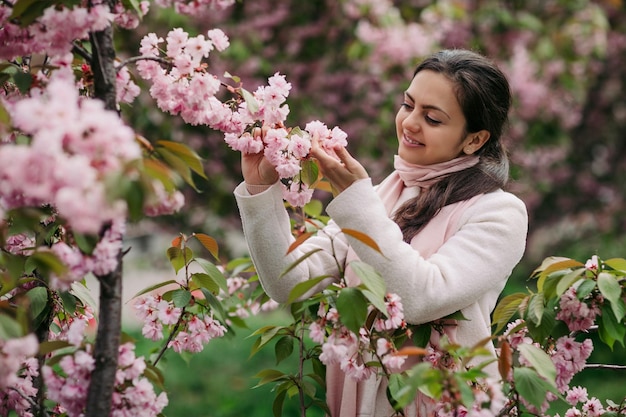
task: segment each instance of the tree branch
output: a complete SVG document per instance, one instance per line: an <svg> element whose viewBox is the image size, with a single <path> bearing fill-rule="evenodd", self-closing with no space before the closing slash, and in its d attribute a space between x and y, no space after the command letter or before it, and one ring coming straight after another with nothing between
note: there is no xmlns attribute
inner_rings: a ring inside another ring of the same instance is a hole
<svg viewBox="0 0 626 417"><path fill-rule="evenodd" d="M152 60L171 67L172 65L169 61L161 57L149 56L135 56L137 57L132 57L121 62L116 68L116 72L119 72L124 66L143 60Z"/></svg>
<svg viewBox="0 0 626 417"><path fill-rule="evenodd" d="M86 60L91 63L93 57L92 56L89 52L80 45L74 41L72 49L72 52L82 57Z"/></svg>
<svg viewBox="0 0 626 417"><path fill-rule="evenodd" d="M100 284L99 315L99 320L95 346L93 355L95 360L96 366L91 376L86 408L86 417L98 417L110 415L112 399L117 368L121 335L122 285L122 258L123 254L121 250L118 254L118 265L114 271L104 276L96 276Z"/></svg>
<svg viewBox="0 0 626 417"><path fill-rule="evenodd" d="M626 365L603 364L586 364L584 368L587 369L608 369L616 371L626 371Z"/></svg>

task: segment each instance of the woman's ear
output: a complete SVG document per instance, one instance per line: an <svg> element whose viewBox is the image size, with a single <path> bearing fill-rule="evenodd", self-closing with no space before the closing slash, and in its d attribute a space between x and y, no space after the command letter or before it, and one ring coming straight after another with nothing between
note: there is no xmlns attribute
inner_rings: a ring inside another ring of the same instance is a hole
<svg viewBox="0 0 626 417"><path fill-rule="evenodd" d="M465 143L463 147L463 153L467 155L473 154L479 150L487 141L490 137L490 132L486 130L482 130L480 131L468 134L465 140Z"/></svg>

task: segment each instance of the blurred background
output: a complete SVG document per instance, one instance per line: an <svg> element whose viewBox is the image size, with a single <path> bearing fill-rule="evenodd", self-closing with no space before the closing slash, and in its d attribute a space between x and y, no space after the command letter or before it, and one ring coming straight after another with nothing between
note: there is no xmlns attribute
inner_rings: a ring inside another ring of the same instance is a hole
<svg viewBox="0 0 626 417"><path fill-rule="evenodd" d="M289 126L301 126L314 119L347 131L350 151L364 164L376 183L392 170L392 158L397 148L394 117L415 66L424 56L443 48L467 48L483 53L497 62L509 78L515 99L506 140L511 159L512 180L508 188L526 203L531 220L526 254L511 276L505 294L536 287L528 278L545 257L555 255L575 258L583 262L595 254L603 258L626 257L626 88L626 7L622 0L453 0L435 1L413 0L242 0L227 10L188 17L154 7L138 31L117 34L118 50L127 57L138 55L139 40L150 31L164 38L171 28L182 27L193 36L218 27L229 36L231 45L224 53L211 52L208 71L221 77L225 70L240 77L246 89L253 91L277 71L291 83ZM226 146L222 134L201 126L193 127L160 112L147 94L121 112L149 140L168 139L188 143L204 157L208 180L195 177L200 193L186 189L186 209L176 216L133 225L127 238L132 253L126 265L126 297L159 280L173 278L165 252L171 239L181 233L203 232L217 238L224 260L247 254L232 191L241 180L238 154ZM197 417L271 416L272 394L268 387L254 388L256 372L274 366L273 352L262 352L249 359L252 340L241 330L235 338L212 341L202 353L182 358L170 354L164 366L170 403L165 412L170 417L192 416ZM588 387L591 395L619 400L625 396L624 374L608 370L587 370L573 381ZM616 345L613 351L597 348L589 361L626 365L624 346ZM125 324L131 334L138 329L130 313ZM257 316L258 322L282 320L279 311L272 317ZM327 203L330 196L322 193L315 197Z"/></svg>

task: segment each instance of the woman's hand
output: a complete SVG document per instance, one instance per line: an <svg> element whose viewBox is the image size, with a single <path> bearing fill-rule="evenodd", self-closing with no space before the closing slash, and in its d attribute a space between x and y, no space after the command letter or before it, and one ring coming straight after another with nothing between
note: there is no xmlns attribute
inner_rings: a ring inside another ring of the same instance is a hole
<svg viewBox="0 0 626 417"><path fill-rule="evenodd" d="M312 138L312 145L310 153L318 162L320 168L323 174L330 182L334 190L338 193L342 192L357 180L368 178L369 176L364 167L354 158L350 154L346 149L342 147L335 150L335 152L340 159L339 161L333 157L329 155L320 147L318 137Z"/></svg>
<svg viewBox="0 0 626 417"><path fill-rule="evenodd" d="M267 159L262 152L255 154L247 154L242 152L242 173L245 183L251 185L271 185L278 181L279 176L274 167ZM259 128L255 128L252 132L253 135L262 135L266 132Z"/></svg>

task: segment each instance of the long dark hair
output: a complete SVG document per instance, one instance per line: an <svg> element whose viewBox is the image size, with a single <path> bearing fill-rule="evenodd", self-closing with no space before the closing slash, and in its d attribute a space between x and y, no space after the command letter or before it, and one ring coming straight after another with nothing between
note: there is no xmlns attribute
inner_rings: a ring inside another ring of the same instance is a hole
<svg viewBox="0 0 626 417"><path fill-rule="evenodd" d="M394 219L402 230L404 239L407 243L446 205L469 199L477 195L493 191L505 186L509 176L509 166L507 154L501 143L501 136L508 119L508 113L511 103L511 95L509 85L505 75L490 61L482 55L466 50L444 50L434 54L418 65L413 76L423 70L430 70L444 75L452 81L456 96L466 120L466 134L486 130L490 132L489 140L474 154L480 157L478 165L446 176L413 199L408 201L395 212Z"/></svg>

